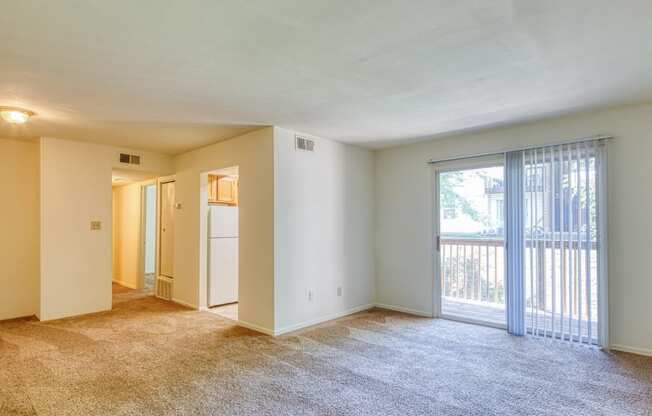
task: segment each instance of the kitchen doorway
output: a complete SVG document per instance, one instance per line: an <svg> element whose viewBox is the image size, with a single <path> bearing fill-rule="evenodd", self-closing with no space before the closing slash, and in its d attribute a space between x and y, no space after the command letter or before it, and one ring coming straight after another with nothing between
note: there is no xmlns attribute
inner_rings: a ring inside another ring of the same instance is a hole
<svg viewBox="0 0 652 416"><path fill-rule="evenodd" d="M207 305L210 311L230 320L238 320L239 278L239 170L237 166L207 172L206 181L206 202L208 215L207 222Z"/></svg>

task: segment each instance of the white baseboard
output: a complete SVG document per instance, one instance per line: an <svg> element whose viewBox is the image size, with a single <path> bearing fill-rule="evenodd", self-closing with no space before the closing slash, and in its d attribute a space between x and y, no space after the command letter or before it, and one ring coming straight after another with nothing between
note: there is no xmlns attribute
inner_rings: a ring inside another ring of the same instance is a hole
<svg viewBox="0 0 652 416"><path fill-rule="evenodd" d="M292 325L282 328L275 330L273 335L277 336L302 329L308 327L320 324L329 321L353 314L359 312L371 309L376 305L372 304L366 304L343 311L331 314L297 324Z"/></svg>
<svg viewBox="0 0 652 416"><path fill-rule="evenodd" d="M237 325L238 325L251 330L262 333L267 335L274 336L274 331L271 330L267 328L241 320L236 321Z"/></svg>
<svg viewBox="0 0 652 416"><path fill-rule="evenodd" d="M652 349L650 349L634 347L623 345L615 344L617 345L611 345L609 349L614 350L630 353L646 356L651 356L652 358Z"/></svg>
<svg viewBox="0 0 652 416"><path fill-rule="evenodd" d="M418 316L432 318L433 314L429 312L421 311L403 307L399 306L385 304L379 303L375 303L374 306L378 308L390 310Z"/></svg>
<svg viewBox="0 0 652 416"><path fill-rule="evenodd" d="M129 284L120 280L114 279L112 279L112 282L128 288L136 290L138 289L137 286Z"/></svg>
<svg viewBox="0 0 652 416"><path fill-rule="evenodd" d="M172 302L176 303L183 306L196 310L198 310L198 307L195 305L178 299L172 298Z"/></svg>

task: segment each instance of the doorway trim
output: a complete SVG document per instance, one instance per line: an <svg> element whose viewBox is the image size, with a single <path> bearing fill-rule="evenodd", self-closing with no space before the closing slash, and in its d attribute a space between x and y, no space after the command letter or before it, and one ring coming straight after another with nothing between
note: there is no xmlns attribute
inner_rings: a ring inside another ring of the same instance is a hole
<svg viewBox="0 0 652 416"><path fill-rule="evenodd" d="M498 166L505 166L505 153L500 153L491 154L431 163L430 177L431 213L430 218L433 234L429 245L431 253L433 272L433 317L454 321L507 330L507 305L505 305L505 323L501 324L473 319L459 316L442 314L441 290L442 284L440 246L440 208L439 193L440 189L439 174L445 172L467 170ZM504 211L502 220L506 223L506 212ZM506 256L506 250L503 250L503 257Z"/></svg>

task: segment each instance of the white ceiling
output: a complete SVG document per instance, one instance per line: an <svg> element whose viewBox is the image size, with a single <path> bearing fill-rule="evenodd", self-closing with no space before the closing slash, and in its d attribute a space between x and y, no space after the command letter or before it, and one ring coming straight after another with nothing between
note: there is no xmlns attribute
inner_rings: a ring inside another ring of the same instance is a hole
<svg viewBox="0 0 652 416"><path fill-rule="evenodd" d="M0 125L0 136L52 136L89 140L174 154L265 125L277 125L322 137L377 147L454 131L513 122L567 112L652 99L652 0L394 0L322 0L238 0L228 1L92 0L40 1L4 1L0 15L0 105L17 105L37 111L38 116L21 128Z"/></svg>

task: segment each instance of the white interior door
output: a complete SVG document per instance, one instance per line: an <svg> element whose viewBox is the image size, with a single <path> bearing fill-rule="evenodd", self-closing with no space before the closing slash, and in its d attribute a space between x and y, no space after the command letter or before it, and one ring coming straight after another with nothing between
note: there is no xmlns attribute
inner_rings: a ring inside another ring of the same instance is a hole
<svg viewBox="0 0 652 416"><path fill-rule="evenodd" d="M166 182L161 184L161 206L160 229L160 274L164 276L173 277L174 255L174 224L175 182Z"/></svg>

